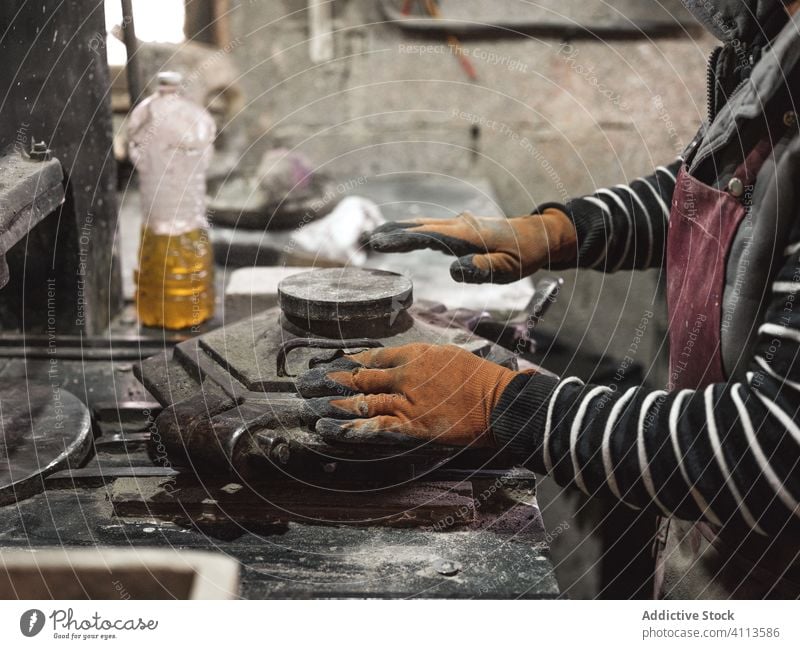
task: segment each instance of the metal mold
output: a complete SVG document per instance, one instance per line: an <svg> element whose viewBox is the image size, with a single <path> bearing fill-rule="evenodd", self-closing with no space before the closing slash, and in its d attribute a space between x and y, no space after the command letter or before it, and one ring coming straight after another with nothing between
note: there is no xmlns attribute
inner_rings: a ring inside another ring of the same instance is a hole
<svg viewBox="0 0 800 649"><path fill-rule="evenodd" d="M359 269L323 269L289 277L280 285L281 306L179 344L172 350L146 360L134 370L164 409L156 421L157 434L173 466L189 468L200 474L230 473L263 476L271 472L310 481L392 479L417 476L436 467L459 452L455 449L431 445L412 450L374 445L330 445L312 430L315 415L298 395L286 361L291 352L291 369L297 373L319 361L317 349L355 350L379 346L397 346L415 342L454 344L514 368L516 361L512 353L467 331L423 318L425 310L412 305L413 288L409 279L390 272ZM337 464L335 473L325 468Z"/></svg>

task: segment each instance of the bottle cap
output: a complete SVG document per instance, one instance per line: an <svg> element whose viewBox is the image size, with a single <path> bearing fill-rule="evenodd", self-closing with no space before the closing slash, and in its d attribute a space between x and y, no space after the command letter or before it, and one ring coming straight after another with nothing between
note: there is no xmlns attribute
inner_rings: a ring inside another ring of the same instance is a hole
<svg viewBox="0 0 800 649"><path fill-rule="evenodd" d="M157 74L157 82L160 87L175 87L179 86L183 79L183 75L175 71L162 71Z"/></svg>

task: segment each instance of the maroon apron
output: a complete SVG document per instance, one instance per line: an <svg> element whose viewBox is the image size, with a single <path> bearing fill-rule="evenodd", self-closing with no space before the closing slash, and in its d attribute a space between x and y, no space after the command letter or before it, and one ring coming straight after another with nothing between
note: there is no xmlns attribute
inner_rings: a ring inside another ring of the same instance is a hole
<svg viewBox="0 0 800 649"><path fill-rule="evenodd" d="M688 174L685 163L678 176L672 202L667 243L667 299L669 319L670 363L668 390L701 389L713 383L726 382L721 345L722 305L728 256L738 227L747 214L756 177L772 151L771 140L766 139L755 146L735 172L725 191L704 184ZM800 591L792 592L794 585L785 583L785 570L764 566L759 552L774 539L759 538L755 543L763 546L751 553L744 550L753 542L750 536L744 541L741 532L731 540L725 532L706 523L693 523L663 518L656 541L657 553L655 587L656 597L696 598L700 597L723 598L733 596L758 598L767 596L796 597Z"/></svg>
<svg viewBox="0 0 800 649"><path fill-rule="evenodd" d="M772 151L768 140L755 147L734 173L726 192L704 184L689 174L684 163L678 175L671 208L667 242L667 299L669 318L670 364L668 390L699 389L711 384L725 381L721 349L721 306L725 285L726 264L731 246L739 226L747 213L756 176Z"/></svg>

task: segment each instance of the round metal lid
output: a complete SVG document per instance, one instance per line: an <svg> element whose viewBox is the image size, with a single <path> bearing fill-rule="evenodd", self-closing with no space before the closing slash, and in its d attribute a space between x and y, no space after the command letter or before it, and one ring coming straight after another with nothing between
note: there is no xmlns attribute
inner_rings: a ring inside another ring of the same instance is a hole
<svg viewBox="0 0 800 649"><path fill-rule="evenodd" d="M0 506L17 501L43 490L43 476L60 469L79 466L89 452L92 440L90 415L85 405L76 397L58 385L27 383L23 380L0 380Z"/></svg>
<svg viewBox="0 0 800 649"><path fill-rule="evenodd" d="M281 309L287 316L319 322L336 322L358 320L394 319L413 303L412 283L408 278L396 273L373 269L349 268L328 268L296 274L284 279L277 287Z"/></svg>

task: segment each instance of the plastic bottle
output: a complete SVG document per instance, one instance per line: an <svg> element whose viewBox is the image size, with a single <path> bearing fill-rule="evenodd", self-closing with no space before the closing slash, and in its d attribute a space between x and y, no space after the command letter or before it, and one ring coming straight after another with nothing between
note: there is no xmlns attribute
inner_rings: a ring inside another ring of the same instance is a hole
<svg viewBox="0 0 800 649"><path fill-rule="evenodd" d="M206 110L180 95L178 91L182 78L177 72L163 72L158 75L158 89L131 112L129 123L129 154L138 172L143 215L138 271L135 275L137 312L141 324L174 329L194 327L213 316L214 308L213 253L208 234L205 175L211 158L216 128L213 119Z"/></svg>

